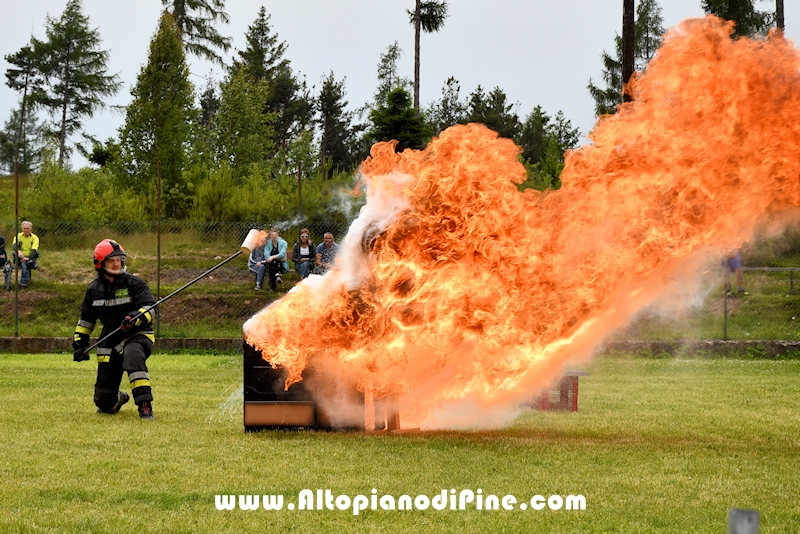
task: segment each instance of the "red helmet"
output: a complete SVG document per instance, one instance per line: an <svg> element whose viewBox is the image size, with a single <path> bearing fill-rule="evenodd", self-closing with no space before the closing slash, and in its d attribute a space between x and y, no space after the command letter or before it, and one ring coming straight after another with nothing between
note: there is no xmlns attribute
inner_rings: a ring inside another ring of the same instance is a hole
<svg viewBox="0 0 800 534"><path fill-rule="evenodd" d="M104 269L103 262L107 259L113 257L121 257L121 270L118 272L108 273L115 275L125 273L125 262L126 254L123 248L116 241L109 239L105 239L96 245L94 252L94 267L98 272L102 269Z"/></svg>

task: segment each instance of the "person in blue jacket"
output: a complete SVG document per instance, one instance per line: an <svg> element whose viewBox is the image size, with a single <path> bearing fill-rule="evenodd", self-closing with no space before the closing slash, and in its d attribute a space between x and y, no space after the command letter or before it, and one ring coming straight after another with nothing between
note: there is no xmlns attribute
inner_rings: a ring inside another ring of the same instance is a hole
<svg viewBox="0 0 800 534"><path fill-rule="evenodd" d="M288 245L286 241L280 237L278 228L273 228L270 232L269 237L264 247L265 263L266 261L270 288L274 291L277 289L277 284L282 284L281 275L288 271L287 251Z"/></svg>

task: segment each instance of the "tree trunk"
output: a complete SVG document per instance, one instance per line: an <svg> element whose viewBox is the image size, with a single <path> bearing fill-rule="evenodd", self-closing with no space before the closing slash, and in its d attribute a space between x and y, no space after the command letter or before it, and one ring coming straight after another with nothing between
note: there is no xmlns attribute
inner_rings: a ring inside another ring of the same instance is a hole
<svg viewBox="0 0 800 534"><path fill-rule="evenodd" d="M420 71L420 35L421 31L420 24L420 20L421 0L416 0L415 9L415 41L414 64L414 100L413 105L415 109L419 109Z"/></svg>
<svg viewBox="0 0 800 534"><path fill-rule="evenodd" d="M784 0L776 0L776 25L783 33L784 29Z"/></svg>
<svg viewBox="0 0 800 534"><path fill-rule="evenodd" d="M628 91L626 86L629 82L634 70L634 27L635 23L634 14L634 0L623 0L622 50L622 80L623 102L630 102L632 98Z"/></svg>
<svg viewBox="0 0 800 534"><path fill-rule="evenodd" d="M61 128L59 135L59 167L63 169L64 167L65 146L66 134L66 118L69 95L69 79L67 78L62 108Z"/></svg>

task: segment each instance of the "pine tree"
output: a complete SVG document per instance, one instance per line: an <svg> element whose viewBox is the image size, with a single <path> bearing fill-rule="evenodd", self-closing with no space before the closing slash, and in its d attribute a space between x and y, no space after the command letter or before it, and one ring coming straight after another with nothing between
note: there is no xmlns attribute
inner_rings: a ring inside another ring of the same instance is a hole
<svg viewBox="0 0 800 534"><path fill-rule="evenodd" d="M465 123L467 119L467 103L461 100L460 95L460 83L453 77L449 77L442 88L442 96L440 100L433 103L427 111L426 115L431 126L433 135L437 135L445 129L456 124Z"/></svg>
<svg viewBox="0 0 800 534"><path fill-rule="evenodd" d="M644 71L647 65L654 55L659 45L664 31L661 9L656 0L641 0L636 9L636 18L634 28L634 68L638 71ZM613 56L604 51L601 57L603 62L602 79L605 84L605 88L597 87L590 78L587 88L595 101L595 112L597 116L615 113L618 105L622 103L623 70L622 59L622 50L623 44L620 35L615 35L615 55Z"/></svg>
<svg viewBox="0 0 800 534"><path fill-rule="evenodd" d="M727 20L731 20L735 22L734 37L747 36L751 36L758 33L765 33L769 28L775 19L775 14L768 12L760 12L755 10L754 4L753 0L701 0L701 7L707 12Z"/></svg>
<svg viewBox="0 0 800 534"><path fill-rule="evenodd" d="M323 81L318 100L320 118L318 120L321 131L320 156L320 166L323 170L324 177L327 178L327 172L330 168L335 172L339 170L351 170L358 162L354 150L354 135L351 123L353 114L346 111L348 103L345 99L345 84L344 80L337 82L332 71Z"/></svg>
<svg viewBox="0 0 800 534"><path fill-rule="evenodd" d="M179 218L185 215L191 203L191 188L183 176L187 158L186 147L192 124L196 122L198 113L194 107L194 90L189 78L189 71L179 32L172 15L166 13L161 16L157 32L150 44L147 64L141 69L132 92L133 100L126 109L126 121L120 132L120 162L129 179L129 183L134 191L144 196L151 195L155 190L159 161L161 169L164 211L167 217ZM152 214L156 209L153 202L149 207Z"/></svg>
<svg viewBox="0 0 800 534"><path fill-rule="evenodd" d="M409 93L403 88L397 88L389 92L385 106L380 106L370 112L370 118L373 125L368 134L371 142L398 140L396 151L400 152L407 148L422 149L430 139L430 133L429 128L423 119L412 105Z"/></svg>
<svg viewBox="0 0 800 534"><path fill-rule="evenodd" d="M496 86L487 96L479 85L474 92L470 95L468 107L467 122L481 122L504 138L515 139L519 132L520 126L519 118L515 110L518 104L508 104L506 93Z"/></svg>
<svg viewBox="0 0 800 534"><path fill-rule="evenodd" d="M213 25L215 22L229 23L229 17L225 10L225 0L162 0L162 4L167 7L169 12L173 17L178 28L186 51L195 55L223 65L222 57L213 49L229 50L231 46L231 38L223 37Z"/></svg>
<svg viewBox="0 0 800 534"><path fill-rule="evenodd" d="M35 101L45 107L54 118L54 132L58 137L59 150L58 163L63 167L69 151L66 143L69 136L81 130L85 118L92 117L94 113L105 106L105 98L114 95L121 85L117 75L107 75L108 51L100 50L101 41L99 30L89 28L89 18L83 14L80 0L69 0L65 10L58 20L48 16L45 23L46 41L32 39L34 64L45 80L45 89L35 97Z"/></svg>
<svg viewBox="0 0 800 534"><path fill-rule="evenodd" d="M438 32L444 25L445 20L448 15L448 6L446 1L429 0L425 1L420 0L416 0L414 12L407 10L411 23L415 30L414 82L414 95L413 106L419 110L420 104L419 98L420 86L420 40L421 32L429 33Z"/></svg>

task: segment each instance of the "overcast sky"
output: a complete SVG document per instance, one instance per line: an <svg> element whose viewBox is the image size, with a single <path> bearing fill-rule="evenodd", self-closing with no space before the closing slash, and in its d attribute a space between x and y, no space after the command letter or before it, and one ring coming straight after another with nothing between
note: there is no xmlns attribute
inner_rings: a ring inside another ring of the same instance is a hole
<svg viewBox="0 0 800 534"><path fill-rule="evenodd" d="M538 104L551 116L561 110L584 137L594 124L594 102L586 89L589 78L601 84L601 52L613 50L614 33L621 33L622 0L599 0L449 0L449 16L441 32L421 35L421 103L424 107L440 97L443 84L450 75L460 81L462 99L480 85L488 91L496 86L504 90L510 101L517 104L521 120ZM218 28L222 34L233 38L233 48L226 58L245 46L244 36L262 4L271 16L272 28L288 46L286 56L295 72L304 75L309 86L319 89L321 78L332 70L337 80L346 79L346 96L352 110L370 100L377 84L376 74L379 57L396 40L404 52L400 64L401 75L413 78L413 31L405 11L414 5L413 0L297 0L274 2L227 0L226 7L231 23ZM119 74L124 87L108 104L125 106L130 102L130 91L143 64L163 6L159 0L83 0L83 9L93 28L99 28L103 49L110 51L109 72ZM28 42L31 34L44 39L45 16L60 17L67 0L0 0L4 21L0 39L0 55L14 53ZM686 18L704 16L698 0L661 0L666 29ZM101 139L115 135L124 118L120 112L104 111L85 122L86 132ZM223 75L221 69L189 55L192 82L201 91L209 74L219 80ZM4 85L0 89L0 119L5 123L20 97ZM800 10L796 3L786 2L786 37L795 40ZM774 2L756 2L760 10L774 9ZM73 166L85 165L85 160L75 155ZM3 74L9 65L3 60Z"/></svg>

